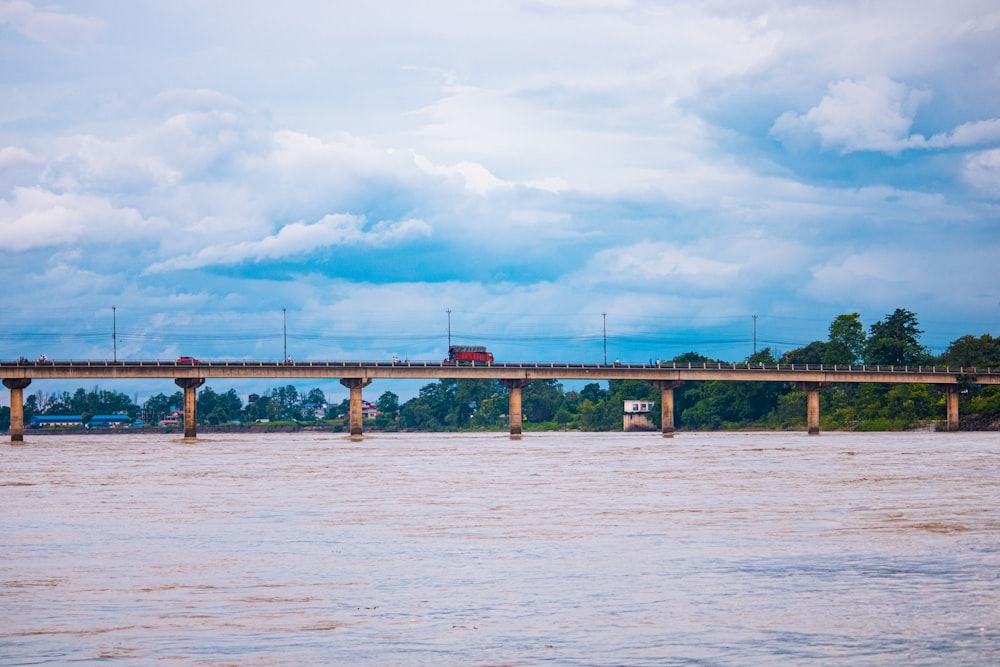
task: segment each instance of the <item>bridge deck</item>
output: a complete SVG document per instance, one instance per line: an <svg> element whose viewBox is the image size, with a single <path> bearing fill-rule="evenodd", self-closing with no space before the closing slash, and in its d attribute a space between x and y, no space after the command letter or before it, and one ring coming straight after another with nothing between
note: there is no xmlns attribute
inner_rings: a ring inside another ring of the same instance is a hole
<svg viewBox="0 0 1000 667"><path fill-rule="evenodd" d="M716 363L699 364L664 362L656 364L583 364L535 362L453 365L429 361L297 361L289 362L234 360L181 363L174 361L121 361L101 360L79 361L0 361L0 378L57 379L202 378L313 378L412 379L444 379L463 378L494 379L624 380L821 382L827 383L1000 384L1000 369L988 368L806 365L799 364L759 365Z"/></svg>

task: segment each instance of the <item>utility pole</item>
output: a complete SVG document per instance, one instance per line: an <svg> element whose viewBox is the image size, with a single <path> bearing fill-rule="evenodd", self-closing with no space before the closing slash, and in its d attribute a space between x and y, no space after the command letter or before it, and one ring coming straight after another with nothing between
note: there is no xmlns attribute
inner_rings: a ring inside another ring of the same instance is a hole
<svg viewBox="0 0 1000 667"><path fill-rule="evenodd" d="M451 343L451 309L446 309L447 316L448 332L448 345L449 353L450 355Z"/></svg>
<svg viewBox="0 0 1000 667"><path fill-rule="evenodd" d="M117 346L116 323L116 306L114 305L112 306L113 318L113 361L116 362L117 360Z"/></svg>
<svg viewBox="0 0 1000 667"><path fill-rule="evenodd" d="M755 356L757 353L757 320L758 316L755 312L752 317L753 317L753 352Z"/></svg>
<svg viewBox="0 0 1000 667"><path fill-rule="evenodd" d="M603 324L603 338L604 360L604 365L607 365L607 344L606 321L607 312L602 312Z"/></svg>
<svg viewBox="0 0 1000 667"><path fill-rule="evenodd" d="M286 312L286 308L282 308L283 320L283 363L288 361L287 346L287 333Z"/></svg>

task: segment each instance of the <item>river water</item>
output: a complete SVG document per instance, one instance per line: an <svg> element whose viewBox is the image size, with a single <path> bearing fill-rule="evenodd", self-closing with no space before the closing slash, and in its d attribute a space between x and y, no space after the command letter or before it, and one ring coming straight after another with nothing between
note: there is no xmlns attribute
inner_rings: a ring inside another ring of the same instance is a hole
<svg viewBox="0 0 1000 667"><path fill-rule="evenodd" d="M0 662L4 665L112 661L128 664L285 665L315 664L442 665L1000 665L1000 435L993 433L804 434L798 433L652 434L528 433L518 442L502 434L373 434L358 443L338 434L207 435L192 443L168 435L41 436L28 432L25 446L0 446Z"/></svg>

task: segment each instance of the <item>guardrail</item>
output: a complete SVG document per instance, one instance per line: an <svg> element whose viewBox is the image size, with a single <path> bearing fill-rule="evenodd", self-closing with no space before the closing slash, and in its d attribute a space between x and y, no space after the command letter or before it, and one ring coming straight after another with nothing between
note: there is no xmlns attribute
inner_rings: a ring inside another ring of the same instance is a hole
<svg viewBox="0 0 1000 667"><path fill-rule="evenodd" d="M653 370L713 370L792 371L813 372L820 371L868 373L906 373L960 375L1000 375L1000 368L872 365L788 364L767 364L712 362L660 362L639 364L626 362L603 364L548 362L470 362L459 366L466 367L512 369L583 369L606 370L620 369ZM388 368L392 367L413 368L454 368L456 364L437 361L386 360L334 361L283 361L241 360L211 360L192 362L157 360L116 361L108 360L47 360L28 360L0 361L0 368L62 367L71 368L114 367L130 368L155 367L182 368L228 368L233 367L256 368Z"/></svg>

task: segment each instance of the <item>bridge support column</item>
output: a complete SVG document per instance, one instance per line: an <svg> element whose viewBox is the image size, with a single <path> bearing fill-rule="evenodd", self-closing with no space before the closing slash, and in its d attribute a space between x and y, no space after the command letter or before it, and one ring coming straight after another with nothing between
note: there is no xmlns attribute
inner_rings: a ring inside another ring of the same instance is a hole
<svg viewBox="0 0 1000 667"><path fill-rule="evenodd" d="M352 439L359 439L363 437L363 414L362 389L371 383L371 378L343 378L339 382L350 390L350 435Z"/></svg>
<svg viewBox="0 0 1000 667"><path fill-rule="evenodd" d="M31 382L31 378L4 378L1 383L10 390L10 444L14 445L23 444L24 419L23 404L23 389L27 387Z"/></svg>
<svg viewBox="0 0 1000 667"><path fill-rule="evenodd" d="M953 432L959 430L959 387L955 385L945 385L941 387L946 392L946 414L947 418L946 425L946 431Z"/></svg>
<svg viewBox="0 0 1000 667"><path fill-rule="evenodd" d="M522 434L522 413L521 390L530 384L530 380L526 379L512 379L510 380L501 380L501 384L509 390L509 405L508 414L510 439L520 439Z"/></svg>
<svg viewBox="0 0 1000 667"><path fill-rule="evenodd" d="M807 392L807 427L809 435L819 435L820 431L820 417L819 394L820 389L826 388L827 384L819 382L797 382L797 386L799 389Z"/></svg>
<svg viewBox="0 0 1000 667"><path fill-rule="evenodd" d="M184 391L184 438L189 438L193 439L197 437L196 433L197 415L196 389L205 382L205 378L176 378L174 381L177 386L181 387Z"/></svg>
<svg viewBox="0 0 1000 667"><path fill-rule="evenodd" d="M658 381L653 382L654 387L661 389L661 424L662 436L665 438L672 438L675 430L674 417L674 403L673 390L683 384L683 381L676 380Z"/></svg>

